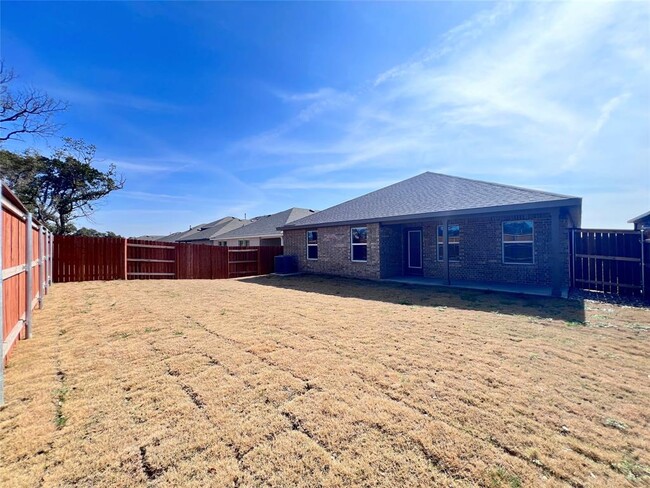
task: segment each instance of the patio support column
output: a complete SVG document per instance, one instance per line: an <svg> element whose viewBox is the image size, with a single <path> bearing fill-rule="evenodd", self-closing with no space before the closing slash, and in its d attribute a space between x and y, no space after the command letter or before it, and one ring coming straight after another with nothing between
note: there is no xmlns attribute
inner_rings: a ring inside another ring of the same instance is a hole
<svg viewBox="0 0 650 488"><path fill-rule="evenodd" d="M561 251L560 236L560 208L555 208L551 210L551 273L552 295L558 297L562 295L562 269L561 265L566 256L563 256Z"/></svg>
<svg viewBox="0 0 650 488"><path fill-rule="evenodd" d="M449 259L448 246L448 229L449 223L448 225L449 220L445 218L443 221L443 244L444 266L444 280L447 285L450 285Z"/></svg>

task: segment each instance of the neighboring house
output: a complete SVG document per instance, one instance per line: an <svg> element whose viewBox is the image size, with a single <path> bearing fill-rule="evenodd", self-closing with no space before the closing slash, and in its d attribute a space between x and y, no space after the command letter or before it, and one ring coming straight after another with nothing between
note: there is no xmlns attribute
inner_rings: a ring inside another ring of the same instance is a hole
<svg viewBox="0 0 650 488"><path fill-rule="evenodd" d="M245 220L232 217L225 217L215 221L197 226L192 228L175 241L180 242L196 244L206 244L211 245L212 243L211 239L215 239L220 235L241 227L251 222L250 220Z"/></svg>
<svg viewBox="0 0 650 488"><path fill-rule="evenodd" d="M375 279L410 277L414 281L490 288L491 284L506 285L519 291L559 295L565 295L569 286L569 228L581 226L581 198L427 172L284 225L284 254L297 256L299 271Z"/></svg>
<svg viewBox="0 0 650 488"><path fill-rule="evenodd" d="M313 210L301 208L291 208L275 214L259 217L257 217L255 221L234 230L214 236L211 239L215 245L232 247L237 246L279 246L283 245L282 231L277 228L299 219L314 214Z"/></svg>
<svg viewBox="0 0 650 488"><path fill-rule="evenodd" d="M146 240L155 241L161 239L166 236L156 235L143 235L141 236L135 237L132 239L141 240Z"/></svg>
<svg viewBox="0 0 650 488"><path fill-rule="evenodd" d="M634 218L629 220L628 223L634 223L634 230L650 229L650 211L645 213Z"/></svg>
<svg viewBox="0 0 650 488"><path fill-rule="evenodd" d="M156 241L161 242L176 242L181 236L187 232L188 231L182 231L178 232L175 232L163 237L156 239Z"/></svg>

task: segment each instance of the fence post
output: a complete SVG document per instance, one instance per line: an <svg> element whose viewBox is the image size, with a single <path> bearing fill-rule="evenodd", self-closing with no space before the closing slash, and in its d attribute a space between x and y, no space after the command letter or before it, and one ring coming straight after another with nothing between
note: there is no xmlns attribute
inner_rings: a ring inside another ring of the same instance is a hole
<svg viewBox="0 0 650 488"><path fill-rule="evenodd" d="M38 243L39 267L38 265L39 277L38 275L39 283L39 299L38 301L39 309L43 309L43 305L45 286L44 282L45 278L45 266L44 239L44 230L42 224L38 230L39 239Z"/></svg>
<svg viewBox="0 0 650 488"><path fill-rule="evenodd" d="M4 356L4 319L3 288L3 283L4 279L2 275L4 267L3 260L3 237L4 213L1 203L0 205L0 405L4 405Z"/></svg>
<svg viewBox="0 0 650 488"><path fill-rule="evenodd" d="M43 235L44 263L44 284L45 292L47 295L49 288L48 278L49 260L49 249L48 232L47 228L43 225Z"/></svg>
<svg viewBox="0 0 650 488"><path fill-rule="evenodd" d="M647 298L646 289L645 276L646 272L645 259L645 230L642 225L640 232L641 244L641 289L643 298Z"/></svg>
<svg viewBox="0 0 650 488"><path fill-rule="evenodd" d="M128 280L128 239L124 237L124 264L123 262L124 268L124 280Z"/></svg>
<svg viewBox="0 0 650 488"><path fill-rule="evenodd" d="M45 250L46 254L45 281L46 291L49 292L50 280L50 261L51 257L50 246L50 235L49 230L45 227Z"/></svg>
<svg viewBox="0 0 650 488"><path fill-rule="evenodd" d="M574 227L571 231L571 250L570 254L571 264L571 287L574 288L576 287L575 276L575 262L576 258L575 256L576 252L575 247L575 236L576 230Z"/></svg>
<svg viewBox="0 0 650 488"><path fill-rule="evenodd" d="M33 256L32 221L32 213L27 212L25 221L26 231L26 245L25 249L26 253L25 259L26 263L25 296L25 325L26 329L25 334L26 339L30 339L32 336L32 306L33 270L32 266Z"/></svg>
<svg viewBox="0 0 650 488"><path fill-rule="evenodd" d="M48 230L49 237L48 260L49 261L48 266L48 277L49 285L52 285L53 279L53 262L54 240L54 234Z"/></svg>

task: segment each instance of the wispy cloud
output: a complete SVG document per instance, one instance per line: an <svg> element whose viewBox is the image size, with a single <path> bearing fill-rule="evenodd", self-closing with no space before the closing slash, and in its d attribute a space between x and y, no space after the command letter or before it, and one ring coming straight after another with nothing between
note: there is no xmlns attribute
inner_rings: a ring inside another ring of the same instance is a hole
<svg viewBox="0 0 650 488"><path fill-rule="evenodd" d="M393 180L368 180L352 182L345 182L332 180L328 181L305 181L295 178L276 178L267 181L259 187L263 189L309 190L312 189L323 189L340 190L344 189L363 190L373 190L396 182Z"/></svg>
<svg viewBox="0 0 650 488"><path fill-rule="evenodd" d="M107 167L111 164L114 164L118 172L123 171L130 173L143 174L151 173L155 174L179 172L191 168L190 164L178 162L179 163L174 164L170 161L159 162L155 160L145 160L131 161L119 159L108 159L98 162L98 165Z"/></svg>
<svg viewBox="0 0 650 488"><path fill-rule="evenodd" d="M161 202L174 202L193 203L210 201L214 202L214 200L210 200L188 195L178 195L162 193L124 190L115 195L118 197L139 200Z"/></svg>
<svg viewBox="0 0 650 488"><path fill-rule="evenodd" d="M311 102L337 96L340 93L331 88L322 88L311 92L298 92L294 93L288 92L282 90L274 89L272 91L277 97L286 102Z"/></svg>
<svg viewBox="0 0 650 488"><path fill-rule="evenodd" d="M92 90L78 86L73 86L60 82L54 81L48 86L48 90L51 95L65 100L74 105L94 106L109 105L117 106L134 110L158 112L177 112L183 108L178 105L154 99L147 96L110 91Z"/></svg>
<svg viewBox="0 0 650 488"><path fill-rule="evenodd" d="M196 205L200 204L204 206L210 205L211 207L245 209L249 208L250 200L242 200L238 201L233 199L229 200L227 206L220 202L218 197L211 197L189 194L173 194L158 192L135 191L129 190L123 190L115 194L115 198L124 198L136 200L157 202L163 204L168 204L181 203L187 205Z"/></svg>
<svg viewBox="0 0 650 488"><path fill-rule="evenodd" d="M477 38L488 29L507 16L511 15L516 7L516 3L508 2L501 2L491 9L482 11L473 17L451 29L442 36L438 45L426 49L420 52L407 62L393 67L377 76L373 83L375 87L389 80L403 76L415 69L419 69L433 61L460 49L465 44Z"/></svg>
<svg viewBox="0 0 650 488"><path fill-rule="evenodd" d="M621 142L611 144L612 130L637 147L636 157L621 162L631 174L643 164L650 165L642 142L631 134L650 127L647 115L637 108L650 102L649 7L647 3L574 2L550 3L502 4L486 10L439 37L438 42L405 62L382 72L367 83L347 93L319 90L313 93L286 95L284 100L315 100L307 113L300 112L288 122L236 146L236 150L269 164L282 163L287 169L283 179L274 178L261 185L265 188L344 188L353 172L362 171L369 181L379 182L398 167L408 176L416 168L445 168L456 174L484 177L533 186L548 186L550 178L578 172L620 160Z"/></svg>
<svg viewBox="0 0 650 488"><path fill-rule="evenodd" d="M568 157L567 162L564 168L570 168L576 166L580 159L584 154L586 145L592 140L596 138L615 110L630 97L630 93L623 93L608 100L601 108L600 115L593 124L592 128L583 135L577 143L575 151Z"/></svg>

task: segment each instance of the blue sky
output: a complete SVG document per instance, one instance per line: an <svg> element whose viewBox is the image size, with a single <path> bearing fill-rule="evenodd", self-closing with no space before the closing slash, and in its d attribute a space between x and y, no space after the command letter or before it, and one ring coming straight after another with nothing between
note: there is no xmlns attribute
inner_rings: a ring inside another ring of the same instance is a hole
<svg viewBox="0 0 650 488"><path fill-rule="evenodd" d="M650 209L650 3L486 3L193 3L1 2L1 57L20 74L20 82L37 86L70 103L60 135L82 138L98 147L99 166L114 162L127 181L125 189L108 198L87 225L128 235L167 233L226 215L249 216L271 213L293 206L321 209L427 170L583 196L583 226L628 228L627 219ZM58 145L57 139L11 144L11 150Z"/></svg>

